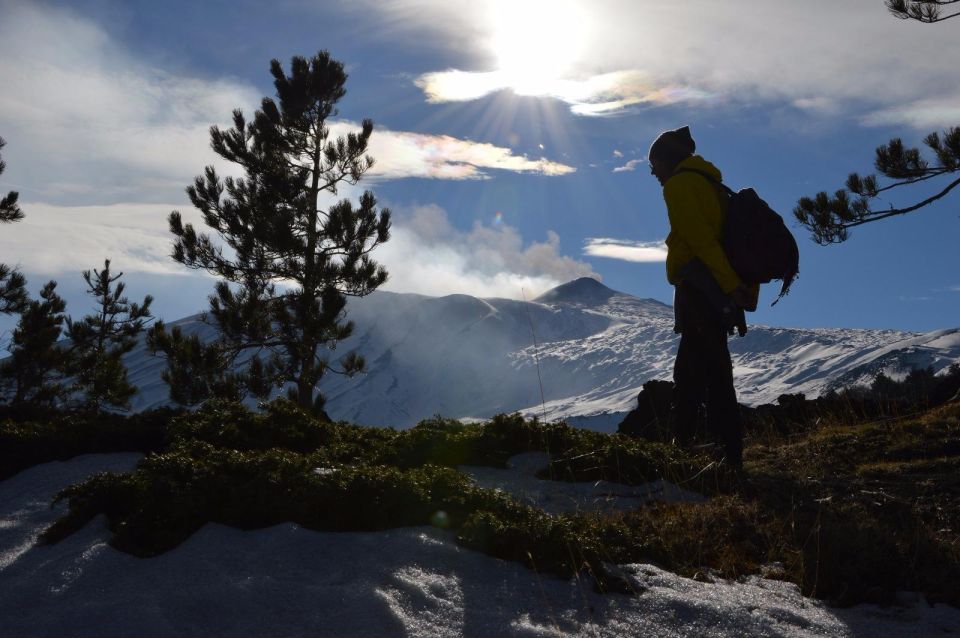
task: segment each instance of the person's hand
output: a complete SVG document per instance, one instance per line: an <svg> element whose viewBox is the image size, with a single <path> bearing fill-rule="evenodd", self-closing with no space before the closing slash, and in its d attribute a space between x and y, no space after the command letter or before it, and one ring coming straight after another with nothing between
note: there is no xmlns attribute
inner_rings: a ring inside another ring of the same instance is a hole
<svg viewBox="0 0 960 638"><path fill-rule="evenodd" d="M730 296L733 301L739 308L748 309L754 307L754 301L753 296L749 288L743 284L739 284L730 294Z"/></svg>

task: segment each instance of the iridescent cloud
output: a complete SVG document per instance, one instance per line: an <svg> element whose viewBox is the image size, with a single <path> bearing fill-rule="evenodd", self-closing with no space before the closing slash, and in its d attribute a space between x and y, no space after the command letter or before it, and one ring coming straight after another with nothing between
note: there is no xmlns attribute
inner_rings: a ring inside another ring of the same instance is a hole
<svg viewBox="0 0 960 638"><path fill-rule="evenodd" d="M482 179L490 177L489 170L500 170L549 176L558 176L576 172L575 167L542 158L534 158L515 154L510 148L443 135L437 135L375 128L370 143L370 154L377 160L369 175L376 179L396 179L410 177L442 179ZM349 122L338 122L330 128L333 135L342 135L349 131L359 130L359 125Z"/></svg>
<svg viewBox="0 0 960 638"><path fill-rule="evenodd" d="M661 105L685 102L702 102L714 99L716 94L691 87L677 86L659 86L645 73L636 70L611 72L580 79L525 79L520 82L516 75L505 71L469 72L455 69L421 75L414 83L424 91L428 102L435 103L468 101L478 99L499 91L510 90L519 95L551 97L567 103L573 113L586 116L612 115L627 111L631 107L645 105Z"/></svg>

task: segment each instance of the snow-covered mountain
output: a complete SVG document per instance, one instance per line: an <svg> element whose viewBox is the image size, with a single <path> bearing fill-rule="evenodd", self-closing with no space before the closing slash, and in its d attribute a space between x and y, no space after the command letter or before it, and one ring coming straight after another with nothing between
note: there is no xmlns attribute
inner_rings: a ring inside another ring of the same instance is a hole
<svg viewBox="0 0 960 638"><path fill-rule="evenodd" d="M582 278L560 286L529 302L504 299L481 299L465 295L434 297L380 291L351 303L348 314L355 324L354 336L340 345L342 353L354 348L367 359L368 373L351 380L329 374L321 383L330 416L363 424L405 427L436 414L453 417L485 417L500 412L520 411L553 419L565 418L597 429L612 429L632 407L642 384L651 379L670 379L678 338L673 332L673 309L666 304L613 291L594 279ZM803 392L812 397L834 387L867 381L881 368L894 376L915 367L933 366L937 372L960 360L960 328L919 334L889 330L841 329L792 329L752 326L746 337L730 340L740 401L750 404L772 402L782 393ZM160 377L165 360L151 356L141 344L126 359L131 378L141 389L134 408L144 409L164 403L168 392ZM184 329L211 337L216 333L194 316L175 323Z"/></svg>

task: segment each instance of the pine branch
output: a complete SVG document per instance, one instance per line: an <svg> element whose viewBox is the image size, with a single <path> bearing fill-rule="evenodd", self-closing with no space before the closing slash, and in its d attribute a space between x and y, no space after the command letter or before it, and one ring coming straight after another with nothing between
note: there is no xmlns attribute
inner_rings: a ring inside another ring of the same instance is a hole
<svg viewBox="0 0 960 638"><path fill-rule="evenodd" d="M844 228L850 228L870 222L888 218L894 216L906 214L928 205L942 198L959 185L960 185L960 177L937 194L927 198L914 205L903 208L896 208L892 207L886 211L867 211L863 213L860 220L845 224Z"/></svg>
<svg viewBox="0 0 960 638"><path fill-rule="evenodd" d="M9 267L4 264L0 264L0 313L7 314L22 313L28 304L28 298L26 290L26 281L24 276L18 271Z"/></svg>
<svg viewBox="0 0 960 638"><path fill-rule="evenodd" d="M960 11L945 16L942 12L942 7L955 4L960 0L886 0L887 9L896 17L905 20L912 20L930 24L930 23L941 22L955 17L960 16Z"/></svg>
<svg viewBox="0 0 960 638"><path fill-rule="evenodd" d="M23 213L17 204L18 200L18 192L12 191L0 199L0 223L8 223L15 222L23 218ZM0 176L5 170L6 164L0 157ZM6 144L5 140L0 136L0 151Z"/></svg>
<svg viewBox="0 0 960 638"><path fill-rule="evenodd" d="M19 271L4 264L0 263L0 314L23 313L28 306L28 299L26 291L26 280ZM18 192L11 191L0 199L0 223L10 223L18 221L24 217L23 213L18 204ZM6 163L0 157L0 176L5 171ZM5 140L0 138L0 151L6 144Z"/></svg>
<svg viewBox="0 0 960 638"><path fill-rule="evenodd" d="M810 231L815 242L822 244L840 243L849 238L848 229L868 223L914 212L943 198L960 184L960 179L950 182L937 193L911 205L880 210L871 209L871 200L888 191L905 188L937 178L960 172L960 127L954 127L941 134L932 133L924 139L924 143L934 154L936 161L932 164L923 158L918 148L905 148L899 137L876 149L875 166L880 173L895 181L885 186L879 186L875 174L862 177L855 172L849 176L844 190L839 190L832 196L822 191L813 197L801 197L794 211L795 218Z"/></svg>
<svg viewBox="0 0 960 638"><path fill-rule="evenodd" d="M894 182L883 187L879 187L874 190L870 191L874 196L899 187L919 183L941 176L950 172L948 169L930 171L924 175L910 179L906 179L898 182ZM866 193L854 188L850 188L848 179L848 188L853 192L860 195L865 195Z"/></svg>

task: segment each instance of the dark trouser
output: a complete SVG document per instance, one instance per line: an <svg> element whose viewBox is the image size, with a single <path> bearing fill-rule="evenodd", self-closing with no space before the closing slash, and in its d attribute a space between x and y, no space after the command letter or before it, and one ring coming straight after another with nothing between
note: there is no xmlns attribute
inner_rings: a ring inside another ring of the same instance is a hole
<svg viewBox="0 0 960 638"><path fill-rule="evenodd" d="M703 295L689 285L678 288L676 299L681 337L674 368L675 397L674 402L674 416L677 441L681 446L689 445L696 434L701 413L705 406L707 429L723 444L727 459L734 464L740 464L742 457L743 427L733 383L732 364L727 344L727 332L718 315Z"/></svg>

